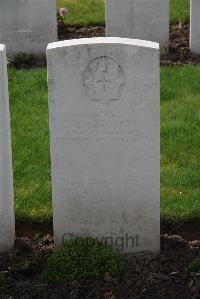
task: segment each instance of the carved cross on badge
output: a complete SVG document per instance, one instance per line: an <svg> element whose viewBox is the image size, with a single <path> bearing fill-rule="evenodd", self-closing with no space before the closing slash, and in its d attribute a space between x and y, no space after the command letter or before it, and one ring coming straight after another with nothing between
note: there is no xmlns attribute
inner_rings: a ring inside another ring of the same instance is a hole
<svg viewBox="0 0 200 299"><path fill-rule="evenodd" d="M83 78L83 84L85 85L88 96L90 100L95 100L100 102L101 104L106 105L110 104L111 101L115 101L120 100L121 96L121 89L125 82L124 79L124 74L122 69L120 65L113 59L109 57L103 56L93 59L88 65L84 73Z"/></svg>

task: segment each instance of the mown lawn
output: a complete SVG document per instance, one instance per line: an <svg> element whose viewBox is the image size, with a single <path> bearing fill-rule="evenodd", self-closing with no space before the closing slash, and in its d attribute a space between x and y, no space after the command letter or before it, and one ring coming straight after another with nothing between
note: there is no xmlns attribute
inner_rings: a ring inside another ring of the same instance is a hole
<svg viewBox="0 0 200 299"><path fill-rule="evenodd" d="M185 23L189 22L190 16L190 12L189 14L190 8L190 0L170 0L170 22L172 23L177 22L180 20Z"/></svg>
<svg viewBox="0 0 200 299"><path fill-rule="evenodd" d="M10 100L12 133L14 169L14 183L16 203L16 219L26 220L25 218L45 221L50 219L52 214L51 203L50 161L49 152L48 112L47 101L46 69L28 70L19 70L9 69Z"/></svg>
<svg viewBox="0 0 200 299"><path fill-rule="evenodd" d="M161 156L161 214L162 218L177 219L182 219L200 217L200 67L184 67L182 68L162 68L161 71Z"/></svg>
<svg viewBox="0 0 200 299"><path fill-rule="evenodd" d="M105 23L105 13L104 0L58 0L57 3L57 7L67 7L68 9L68 14L65 20L65 23L70 26L76 26L78 27L82 25L101 25Z"/></svg>
<svg viewBox="0 0 200 299"><path fill-rule="evenodd" d="M105 0L57 0L57 7L67 7L69 12L65 20L66 24L71 25L79 26L84 25L101 25L105 23L105 3L104 5ZM184 22L189 22L189 6L190 0L171 0L170 9L170 23L178 22L180 18L180 20Z"/></svg>
<svg viewBox="0 0 200 299"><path fill-rule="evenodd" d="M161 216L162 220L167 219L174 221L182 221L200 216L200 157L199 153L200 149L200 67L175 67L173 68L161 68ZM14 169L14 178L16 213L16 217L18 221L31 220L47 222L52 220L49 144L48 118L46 74L46 69L40 69L31 70L23 70L9 69L9 82L11 115Z"/></svg>

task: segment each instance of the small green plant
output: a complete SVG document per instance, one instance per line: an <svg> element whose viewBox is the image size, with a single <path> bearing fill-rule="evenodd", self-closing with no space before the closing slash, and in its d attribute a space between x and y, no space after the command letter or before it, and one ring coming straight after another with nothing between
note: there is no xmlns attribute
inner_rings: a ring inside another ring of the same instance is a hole
<svg viewBox="0 0 200 299"><path fill-rule="evenodd" d="M108 273L114 278L121 276L123 272L124 266L123 259L119 252L115 251L109 246L105 245L99 241L91 238L85 239L80 238L73 240L68 240L63 243L63 245L58 248L47 261L46 266L41 275L42 279L49 283L69 283L75 281L77 281L81 283L91 281L99 281L104 274Z"/></svg>
<svg viewBox="0 0 200 299"><path fill-rule="evenodd" d="M200 280L200 258L196 258L192 263L190 263L186 270L187 273L189 277L189 288L193 287L197 282L198 281Z"/></svg>

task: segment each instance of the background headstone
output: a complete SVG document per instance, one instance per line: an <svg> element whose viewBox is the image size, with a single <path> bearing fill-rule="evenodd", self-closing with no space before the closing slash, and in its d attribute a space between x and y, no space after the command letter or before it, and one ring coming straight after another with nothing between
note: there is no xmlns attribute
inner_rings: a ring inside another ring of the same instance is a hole
<svg viewBox="0 0 200 299"><path fill-rule="evenodd" d="M87 39L73 40L50 44L47 50L51 147L53 198L55 244L61 243L64 239L77 236L88 237L94 237L109 243L125 252L148 250L159 251L160 237L160 227L159 154L159 113L160 98L159 69L159 47L157 43L117 38L93 38Z"/></svg>
<svg viewBox="0 0 200 299"><path fill-rule="evenodd" d="M168 48L169 32L169 0L106 0L106 36L126 37L131 38L152 41L160 43L161 50L165 52Z"/></svg>
<svg viewBox="0 0 200 299"><path fill-rule="evenodd" d="M45 54L46 48L49 42L53 42L57 40L57 28L56 5L56 0L0 0L0 42L5 44L7 48L7 54L11 55L15 55L19 52L26 53L41 54Z"/></svg>
<svg viewBox="0 0 200 299"><path fill-rule="evenodd" d="M0 252L11 250L14 244L15 232L14 204L13 193L13 187L12 164L11 142L10 125L9 102L8 92L7 73L6 51L4 45L0 45Z"/></svg>
<svg viewBox="0 0 200 299"><path fill-rule="evenodd" d="M200 54L200 24L199 20L200 16L200 1L198 0L191 0L190 20L190 47L192 52L195 53Z"/></svg>

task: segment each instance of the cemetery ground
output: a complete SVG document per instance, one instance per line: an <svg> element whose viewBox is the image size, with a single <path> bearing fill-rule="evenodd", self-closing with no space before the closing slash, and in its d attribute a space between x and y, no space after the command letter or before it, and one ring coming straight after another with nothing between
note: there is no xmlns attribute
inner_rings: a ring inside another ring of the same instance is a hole
<svg viewBox="0 0 200 299"><path fill-rule="evenodd" d="M28 57L23 56L15 61L17 68L9 67L9 84L14 172L15 206L16 216L16 239L14 252L8 254L0 255L0 298L99 298L112 299L143 298L200 298L200 283L195 275L188 277L187 268L200 254L200 189L200 158L199 154L200 142L200 95L200 67L186 64L199 64L199 56L192 56L188 51L189 14L188 10L189 0L173 1L171 7L171 28L170 55L162 57L161 78L161 254L153 255L149 253L142 253L138 255L129 255L125 256L126 272L122 278L113 278L108 273L104 274L99 282L80 283L75 281L65 285L48 285L39 279L43 265L54 249L52 226L52 211L49 140L47 87L45 62L42 57L37 59L32 65ZM97 35L104 35L104 22L103 1L81 0L71 0L66 3L71 13L66 20L67 27L59 29L61 38L83 37ZM180 18L185 23L180 30L177 22ZM64 1L60 1L57 6L63 6ZM190 288L189 283L196 280Z"/></svg>

